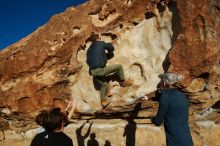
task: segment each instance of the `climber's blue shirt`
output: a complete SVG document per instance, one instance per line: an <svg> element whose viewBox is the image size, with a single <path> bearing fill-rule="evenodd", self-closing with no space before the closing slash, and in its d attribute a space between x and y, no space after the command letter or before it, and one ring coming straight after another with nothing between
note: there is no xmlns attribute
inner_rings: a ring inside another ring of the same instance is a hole
<svg viewBox="0 0 220 146"><path fill-rule="evenodd" d="M161 94L159 100L159 106L158 111L156 117L153 118L152 121L155 125L160 126L164 121L164 125L166 136L166 140L167 146L193 146L193 144L188 123L188 118L189 114L188 111L189 106L188 101L185 95L176 89L166 89L161 92Z"/></svg>
<svg viewBox="0 0 220 146"><path fill-rule="evenodd" d="M107 53L115 51L114 50L114 48L112 44L110 43L106 43L102 41L98 41L93 43L92 43L88 49L87 54L87 63L89 66L89 68L90 70L103 67L106 65L107 61L106 50L107 52Z"/></svg>

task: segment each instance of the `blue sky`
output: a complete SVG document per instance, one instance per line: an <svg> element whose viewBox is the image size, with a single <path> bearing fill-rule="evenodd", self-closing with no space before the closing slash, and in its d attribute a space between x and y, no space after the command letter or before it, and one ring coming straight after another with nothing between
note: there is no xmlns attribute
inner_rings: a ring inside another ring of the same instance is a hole
<svg viewBox="0 0 220 146"><path fill-rule="evenodd" d="M76 6L87 1L88 0L0 0L0 50L18 41L24 37L30 34L40 26L41 26L47 22L48 22L51 17L55 14L62 12L67 8L71 6Z"/></svg>

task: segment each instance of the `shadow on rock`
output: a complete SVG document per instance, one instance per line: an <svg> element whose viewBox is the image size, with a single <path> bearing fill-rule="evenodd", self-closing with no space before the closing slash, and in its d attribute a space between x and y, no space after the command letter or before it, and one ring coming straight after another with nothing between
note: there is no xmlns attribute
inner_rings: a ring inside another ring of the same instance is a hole
<svg viewBox="0 0 220 146"><path fill-rule="evenodd" d="M89 136L91 129L92 123L90 123L89 127L85 135L80 134L82 133L82 130L84 126L86 123L85 123L83 124L76 130L77 140L78 146L85 146L85 139Z"/></svg>
<svg viewBox="0 0 220 146"><path fill-rule="evenodd" d="M126 146L135 146L135 142L136 142L135 138L137 126L135 121L134 120L135 117L137 116L138 112L141 108L141 103L139 103L135 106L134 111L131 112L129 116L130 117L126 119L128 123L125 128L123 135L125 138L126 136Z"/></svg>
<svg viewBox="0 0 220 146"><path fill-rule="evenodd" d="M90 136L90 138L87 143L87 146L99 146L99 144L97 140L94 138L96 138L96 134L95 133L91 133Z"/></svg>

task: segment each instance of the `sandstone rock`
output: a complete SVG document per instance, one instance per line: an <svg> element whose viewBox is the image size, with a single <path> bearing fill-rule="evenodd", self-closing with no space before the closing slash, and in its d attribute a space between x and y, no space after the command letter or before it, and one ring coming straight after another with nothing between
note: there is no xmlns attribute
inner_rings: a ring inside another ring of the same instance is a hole
<svg viewBox="0 0 220 146"><path fill-rule="evenodd" d="M220 25L218 21L220 17L218 8L217 10L215 5L218 5L218 2L214 0L207 3L207 1L203 0L199 2L192 0L190 2L182 1L177 1L177 5L179 12L179 14L181 21L182 32L178 36L170 55L170 59L173 66L173 71L186 72L190 72L191 77L196 76L202 75L204 73L208 73L211 77L212 67L219 64L219 49L220 51L219 44L220 34L218 30Z"/></svg>
<svg viewBox="0 0 220 146"><path fill-rule="evenodd" d="M18 139L16 140L22 139L22 135L19 134L14 131L10 130L6 130L5 132L4 130L5 140L13 140Z"/></svg>
<svg viewBox="0 0 220 146"><path fill-rule="evenodd" d="M111 145L123 146L129 144L140 146L148 145L151 146L159 145L161 146L165 146L165 136L164 131L162 127L156 127L148 123L147 119L142 120L138 119L116 120L111 119L111 123L109 123L109 119L107 120L96 120L98 119L90 121L91 122L87 123L83 120L76 124L72 124L66 127L65 132L68 136L70 136L73 140L74 145L79 146L78 142L83 142L86 144L91 138L91 134L96 135L95 139L100 145L104 145L106 142L111 143ZM192 130L191 131L194 143L195 146L205 145L210 146L218 146L219 142L219 126L211 121L201 121L190 126ZM9 140L5 141L0 141L0 146L7 146L15 144L18 146L29 145L32 139L31 137L24 137L19 140L15 136L14 139ZM34 137L36 131L34 129L27 132ZM83 141L79 141L81 136L85 136ZM91 126L90 123L94 123ZM90 125L91 129L89 130Z"/></svg>
<svg viewBox="0 0 220 146"><path fill-rule="evenodd" d="M195 92L199 92L205 90L205 89L207 85L206 86L206 81L203 79L201 78L197 78L195 79L190 83L186 89L187 92L193 92L191 93Z"/></svg>
<svg viewBox="0 0 220 146"><path fill-rule="evenodd" d="M0 131L0 141L5 140L5 137L3 131Z"/></svg>
<svg viewBox="0 0 220 146"><path fill-rule="evenodd" d="M195 128L201 138L202 143L204 144L202 145L215 145L215 146L219 145L219 140L218 136L220 131L219 130L219 125L217 125L211 121L201 121L203 122L198 122L196 123L200 126L199 127Z"/></svg>

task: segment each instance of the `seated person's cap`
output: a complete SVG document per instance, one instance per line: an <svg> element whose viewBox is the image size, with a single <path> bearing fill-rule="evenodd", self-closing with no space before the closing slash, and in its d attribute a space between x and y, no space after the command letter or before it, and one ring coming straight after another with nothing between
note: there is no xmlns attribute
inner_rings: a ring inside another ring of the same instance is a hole
<svg viewBox="0 0 220 146"><path fill-rule="evenodd" d="M182 75L178 75L173 73L166 73L162 74L158 75L158 76L161 80L167 84L173 84L178 82L182 80L183 78L183 76Z"/></svg>

